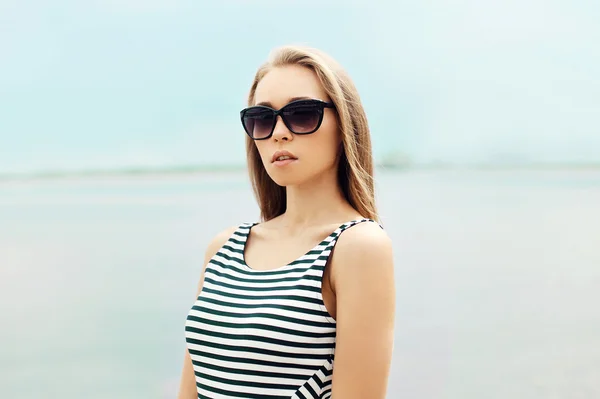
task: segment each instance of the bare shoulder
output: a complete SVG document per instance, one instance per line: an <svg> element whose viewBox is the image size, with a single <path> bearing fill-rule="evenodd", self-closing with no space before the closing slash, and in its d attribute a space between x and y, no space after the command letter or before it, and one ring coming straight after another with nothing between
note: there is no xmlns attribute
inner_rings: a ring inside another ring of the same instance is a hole
<svg viewBox="0 0 600 399"><path fill-rule="evenodd" d="M395 287L392 242L389 236L377 223L364 222L347 229L340 235L332 256L331 283L336 299L336 363L333 374L332 393L340 398L385 398L393 350L395 315Z"/></svg>
<svg viewBox="0 0 600 399"><path fill-rule="evenodd" d="M379 226L379 224L372 222L363 222L349 228L340 235L337 246L345 247L345 248L357 251L362 250L369 250L369 248L380 249L391 248L391 240L386 231Z"/></svg>
<svg viewBox="0 0 600 399"><path fill-rule="evenodd" d="M377 223L369 222L364 222L349 228L342 233L338 239L332 260L332 285L341 278L346 275L353 276L359 280L363 274L378 274L388 275L393 274L393 248L392 241L387 232L380 227Z"/></svg>

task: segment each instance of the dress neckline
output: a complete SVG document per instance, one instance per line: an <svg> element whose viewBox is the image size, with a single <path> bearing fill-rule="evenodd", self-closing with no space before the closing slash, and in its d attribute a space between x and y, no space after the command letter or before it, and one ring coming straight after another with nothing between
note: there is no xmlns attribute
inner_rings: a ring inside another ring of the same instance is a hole
<svg viewBox="0 0 600 399"><path fill-rule="evenodd" d="M372 219L364 218L358 218L341 224L332 232L326 237L306 252L292 261L278 267L264 270L252 268L246 261L246 248L251 229L255 226L259 224L259 222L250 223L246 225L247 230L244 236L241 258L244 267L249 271L256 273L260 273L279 272L294 266L304 259L308 256L315 253L320 247L327 247L345 228L363 221L369 221ZM326 250L324 248L320 251Z"/></svg>

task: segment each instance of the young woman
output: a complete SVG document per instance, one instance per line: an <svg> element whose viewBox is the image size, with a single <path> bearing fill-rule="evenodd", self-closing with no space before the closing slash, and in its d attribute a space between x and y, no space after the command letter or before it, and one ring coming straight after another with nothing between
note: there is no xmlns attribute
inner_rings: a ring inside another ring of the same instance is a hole
<svg viewBox="0 0 600 399"><path fill-rule="evenodd" d="M378 221L374 198L373 167L368 123L355 86L339 64L319 50L297 46L284 46L273 51L268 61L258 69L248 97L248 107L241 111L242 127L246 133L248 166L254 190L261 212L261 222L234 226L216 235L206 250L204 269L198 285L197 298L185 322L186 351L179 394L180 399L209 398L317 399L385 399L393 346L395 303L392 244Z"/></svg>

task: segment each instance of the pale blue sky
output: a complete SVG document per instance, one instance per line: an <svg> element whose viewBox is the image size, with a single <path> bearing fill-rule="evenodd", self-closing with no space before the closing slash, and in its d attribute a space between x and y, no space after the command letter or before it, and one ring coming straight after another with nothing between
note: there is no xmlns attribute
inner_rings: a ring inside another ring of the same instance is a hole
<svg viewBox="0 0 600 399"><path fill-rule="evenodd" d="M155 0L67 1L54 2L2 0L0 6L0 173L192 164L244 162L244 133L237 119L255 69L274 46L291 42L313 45L326 50L346 66L360 90L371 124L376 158L395 148L418 162L441 161L464 164L509 159L539 162L600 162L600 3L594 0L564 1L543 0L464 1L212 1Z"/></svg>

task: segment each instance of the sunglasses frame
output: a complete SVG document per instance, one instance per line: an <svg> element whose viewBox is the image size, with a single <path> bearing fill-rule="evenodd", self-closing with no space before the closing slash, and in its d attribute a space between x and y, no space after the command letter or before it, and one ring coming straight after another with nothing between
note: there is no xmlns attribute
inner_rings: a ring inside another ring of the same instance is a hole
<svg viewBox="0 0 600 399"><path fill-rule="evenodd" d="M305 134L311 134L317 131L320 127L322 123L324 115L324 108L335 108L335 105L331 102L327 102L316 99L298 99L287 104L278 110L272 108L264 105L260 105L248 107L240 111L240 119L245 132L253 140L266 140L273 136L275 125L276 127L278 115L282 117L281 118L288 130L294 134L304 135ZM319 115L319 119L315 129L311 130L312 131L298 133L293 131L284 114L285 110L292 106L300 104L314 105ZM273 122L270 133L266 136L262 138L256 138L252 136L250 132L247 131L244 119L245 114L250 110L254 110L259 109L271 111L274 115Z"/></svg>

